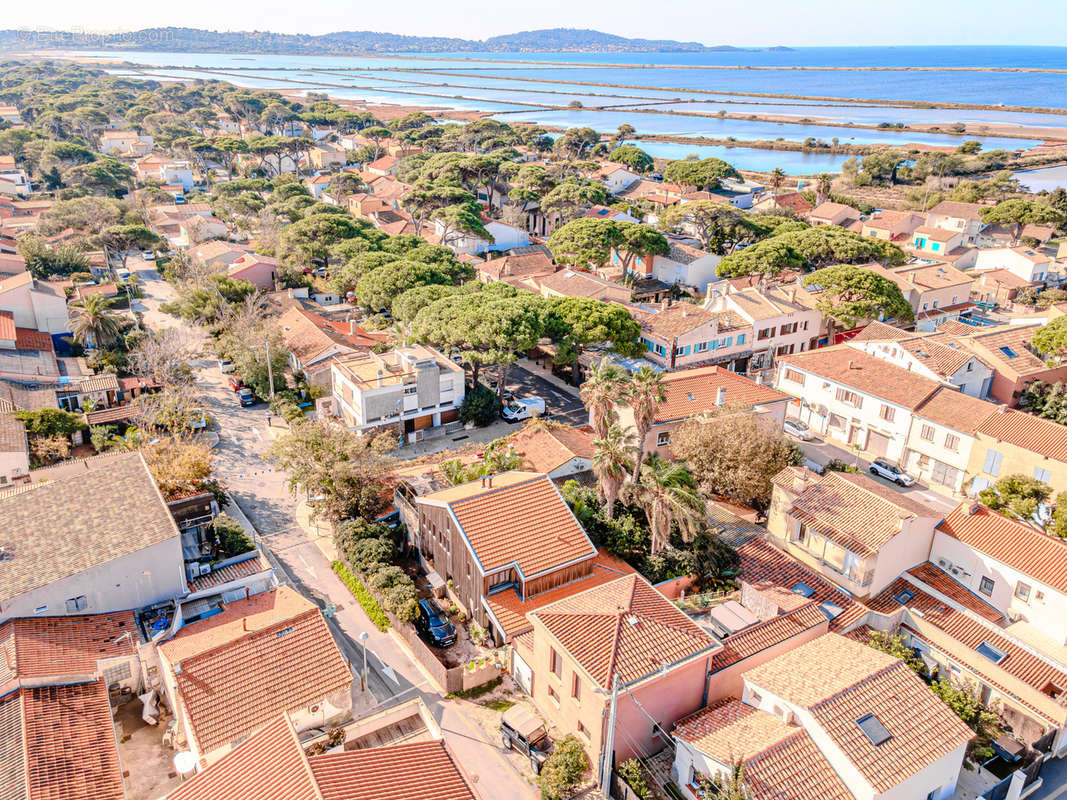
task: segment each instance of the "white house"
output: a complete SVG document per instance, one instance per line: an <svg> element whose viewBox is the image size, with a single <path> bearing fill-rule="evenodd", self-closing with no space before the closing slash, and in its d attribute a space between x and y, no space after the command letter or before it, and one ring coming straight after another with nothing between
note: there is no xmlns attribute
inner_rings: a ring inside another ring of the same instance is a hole
<svg viewBox="0 0 1067 800"><path fill-rule="evenodd" d="M721 280L716 273L716 268L722 257L699 249L681 242L671 241L668 255L634 256L630 265L630 272L639 277L652 277L670 285L680 285L702 292L706 291L709 284ZM621 258L617 252L612 253L612 263L621 265Z"/></svg>
<svg viewBox="0 0 1067 800"><path fill-rule="evenodd" d="M28 271L0 280L0 310L12 313L15 326L53 334L66 333L70 325L66 299L63 294L38 281Z"/></svg>
<svg viewBox="0 0 1067 800"><path fill-rule="evenodd" d="M617 194L640 180L641 176L621 165L609 162L603 164L596 170L590 174L590 178L601 182L610 194Z"/></svg>
<svg viewBox="0 0 1067 800"><path fill-rule="evenodd" d="M902 465L911 475L927 483L936 490L952 495L962 492L974 446L977 440L976 431L983 421L997 411L998 406L943 386L914 410Z"/></svg>
<svg viewBox="0 0 1067 800"><path fill-rule="evenodd" d="M975 270L983 271L1004 269L1023 280L1029 282L1042 282L1048 280L1056 270L1054 259L1050 256L1026 246L1017 247L982 249L976 253Z"/></svg>
<svg viewBox="0 0 1067 800"><path fill-rule="evenodd" d="M953 795L972 732L921 680L903 661L835 633L826 633L744 671L740 697L728 695L676 723L671 734L676 746L672 774L687 799L699 800L698 785L704 777L728 777L736 764L743 762L745 781L753 797L762 800L944 800Z"/></svg>
<svg viewBox="0 0 1067 800"><path fill-rule="evenodd" d="M525 230L498 220L483 218L483 226L492 237L492 242L474 234L450 232L442 242L457 254L475 255L487 252L501 252L530 245L530 236ZM435 223L435 234L440 237L447 232L445 227L438 219Z"/></svg>
<svg viewBox="0 0 1067 800"><path fill-rule="evenodd" d="M0 155L0 195L5 195L17 197L28 197L32 190L30 179L23 169L17 166L13 157L9 155Z"/></svg>
<svg viewBox="0 0 1067 800"><path fill-rule="evenodd" d="M955 231L962 234L962 246L974 246L979 244L979 236L986 226L981 217L981 209L984 207L979 204L950 201L943 201L927 212L926 219L926 227Z"/></svg>
<svg viewBox="0 0 1067 800"><path fill-rule="evenodd" d="M100 149L102 153L121 155L133 155L142 156L150 152L154 145L152 137L148 135L143 135L131 130L105 130L100 135Z"/></svg>

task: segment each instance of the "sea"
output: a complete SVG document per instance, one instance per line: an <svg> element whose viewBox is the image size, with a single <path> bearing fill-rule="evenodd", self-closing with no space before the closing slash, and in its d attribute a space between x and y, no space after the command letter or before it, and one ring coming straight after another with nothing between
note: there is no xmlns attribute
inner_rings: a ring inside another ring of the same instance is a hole
<svg viewBox="0 0 1067 800"><path fill-rule="evenodd" d="M521 121L565 127L585 125L607 133L626 123L642 134L669 134L677 138L709 137L731 141L729 147L670 142L641 142L655 156L717 155L744 169L767 170L779 167L791 175L838 171L847 156L745 147L745 141L770 140L955 146L967 139L978 139L984 148L1018 150L1041 145L1043 139L1004 135L997 125L1024 125L1042 129L1034 136L1067 139L1067 47L957 46L952 47L847 47L693 53L483 53L387 54L379 56L317 56L121 51L81 51L77 55L122 60L138 65L138 74L176 78L216 78L246 87L325 92L337 97L375 102L485 111L506 122ZM945 133L894 130L895 123L922 123L940 126ZM961 122L978 131L961 137L946 131ZM743 117L770 114L782 121L751 120ZM955 108L951 104L984 105L990 108ZM1049 181L1063 181L1054 171ZM741 119L720 118L721 112ZM997 106L1026 107L1022 111Z"/></svg>

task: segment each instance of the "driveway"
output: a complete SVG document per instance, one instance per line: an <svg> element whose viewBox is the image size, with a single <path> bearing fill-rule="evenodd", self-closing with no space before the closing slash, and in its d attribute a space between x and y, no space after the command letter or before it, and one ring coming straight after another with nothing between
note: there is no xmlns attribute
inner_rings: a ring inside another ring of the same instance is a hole
<svg viewBox="0 0 1067 800"><path fill-rule="evenodd" d="M508 380L504 387L516 397L538 396L546 401L546 412L552 419L568 425L582 425L588 423L588 415L580 399L574 394L570 394L558 387L548 380L519 366L513 366L508 372Z"/></svg>
<svg viewBox="0 0 1067 800"><path fill-rule="evenodd" d="M214 468L232 496L260 534L262 542L282 568L278 579L291 585L322 608L332 605L336 612L328 622L338 644L358 675L363 656L359 633L368 633L366 652L369 674L367 692L354 688L355 714L361 715L420 696L434 714L464 769L490 797L510 797L532 800L538 795L516 768L506 760L500 747L486 739L476 722L456 702L446 700L393 636L377 629L333 571L320 550L296 523L296 499L289 492L286 473L274 470L263 457L274 437L285 433L280 420L273 418L274 428L267 428L266 404L242 409L213 358L204 358L197 364L196 379L205 407L215 420L219 435ZM173 299L174 291L155 271L154 265L130 258L130 269L140 276L146 296L136 304L149 328L187 326L206 341L203 331L158 311L160 303Z"/></svg>

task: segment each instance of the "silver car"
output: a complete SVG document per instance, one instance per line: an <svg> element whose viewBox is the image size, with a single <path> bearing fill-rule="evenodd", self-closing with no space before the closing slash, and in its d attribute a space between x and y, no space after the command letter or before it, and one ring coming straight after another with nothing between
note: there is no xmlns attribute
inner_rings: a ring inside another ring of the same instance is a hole
<svg viewBox="0 0 1067 800"><path fill-rule="evenodd" d="M910 475L898 466L884 459L875 459L871 464L869 468L869 472L904 487L909 487L915 484L915 478Z"/></svg>
<svg viewBox="0 0 1067 800"><path fill-rule="evenodd" d="M793 436L805 442L809 441L813 438L811 430L807 424L799 420L788 418L783 422L783 428L784 432Z"/></svg>

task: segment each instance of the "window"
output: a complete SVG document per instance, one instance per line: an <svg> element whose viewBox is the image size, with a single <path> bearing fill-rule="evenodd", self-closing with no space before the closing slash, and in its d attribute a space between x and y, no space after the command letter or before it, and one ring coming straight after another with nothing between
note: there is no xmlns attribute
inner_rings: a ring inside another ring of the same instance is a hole
<svg viewBox="0 0 1067 800"><path fill-rule="evenodd" d="M560 699L558 694L553 687L549 686L547 690L550 699L558 706L560 703Z"/></svg>
<svg viewBox="0 0 1067 800"><path fill-rule="evenodd" d="M413 395L417 394L417 385L411 385L409 386L405 386L403 390L403 395Z"/></svg>
<svg viewBox="0 0 1067 800"><path fill-rule="evenodd" d="M695 348L695 352L699 353L707 350L708 346L708 342L704 341L705 342L700 342L696 344Z"/></svg>
<svg viewBox="0 0 1067 800"><path fill-rule="evenodd" d="M911 589L902 589L901 591L894 595L892 599L902 605L906 605L914 598L915 594Z"/></svg>
<svg viewBox="0 0 1067 800"><path fill-rule="evenodd" d="M289 626L276 632L276 638L282 638L292 633L296 629L292 626Z"/></svg>
<svg viewBox="0 0 1067 800"><path fill-rule="evenodd" d="M1031 591L1031 587L1027 584L1021 581L1017 583L1014 596L1024 602L1029 602Z"/></svg>
<svg viewBox="0 0 1067 800"><path fill-rule="evenodd" d="M745 344L746 338L746 334L739 334L737 337L736 344L739 346Z"/></svg>
<svg viewBox="0 0 1067 800"><path fill-rule="evenodd" d="M992 595L995 584L995 580L987 576L982 576L980 583L979 591L986 596L992 596Z"/></svg>
<svg viewBox="0 0 1067 800"><path fill-rule="evenodd" d="M831 621L843 613L843 609L839 606L829 601L824 601L819 607L820 611Z"/></svg>
<svg viewBox="0 0 1067 800"><path fill-rule="evenodd" d="M753 690L754 691L750 691L750 700L752 705L757 706L761 703L762 697L759 693Z"/></svg>
<svg viewBox="0 0 1067 800"><path fill-rule="evenodd" d="M885 404L881 406L880 416L884 421L891 422L894 420L895 412L895 408Z"/></svg>
<svg viewBox="0 0 1067 800"><path fill-rule="evenodd" d="M780 326L780 335L786 335L791 334L796 332L798 327L798 323L793 323Z"/></svg>
<svg viewBox="0 0 1067 800"><path fill-rule="evenodd" d="M87 606L87 600L86 596L77 596L79 597L71 598L66 600L66 611L69 613L85 610Z"/></svg>
<svg viewBox="0 0 1067 800"><path fill-rule="evenodd" d="M983 469L984 473L994 476L998 476L1002 458L1002 454L994 450L990 449L987 453Z"/></svg>
<svg viewBox="0 0 1067 800"><path fill-rule="evenodd" d="M960 440L958 436L949 434L945 438L945 448L956 453L959 449Z"/></svg>
<svg viewBox="0 0 1067 800"><path fill-rule="evenodd" d="M976 649L977 652L987 658L995 664L998 664L1007 657L1006 652L997 647L988 641L983 641Z"/></svg>
<svg viewBox="0 0 1067 800"><path fill-rule="evenodd" d="M669 444L670 438L670 432L660 432L657 436L657 446L664 446Z"/></svg>
<svg viewBox="0 0 1067 800"><path fill-rule="evenodd" d="M1046 483L1050 483L1050 471L1039 467L1034 467L1033 477L1038 480Z"/></svg>
<svg viewBox="0 0 1067 800"><path fill-rule="evenodd" d="M558 677L561 677L562 669L562 661L558 653L552 648L550 648L550 671Z"/></svg>
<svg viewBox="0 0 1067 800"><path fill-rule="evenodd" d="M878 746L889 740L891 736L879 719L873 713L869 713L862 716L855 721L857 725L873 745Z"/></svg>
<svg viewBox="0 0 1067 800"><path fill-rule="evenodd" d="M776 328L772 327L771 328L763 329L758 332L757 336L757 340L765 340L771 338L775 335Z"/></svg>
<svg viewBox="0 0 1067 800"><path fill-rule="evenodd" d="M581 680L576 672L572 677L572 685L571 696L576 700L580 701L581 697Z"/></svg>
<svg viewBox="0 0 1067 800"><path fill-rule="evenodd" d="M933 441L935 432L933 426L924 424L921 429L920 438L926 441Z"/></svg>
<svg viewBox="0 0 1067 800"><path fill-rule="evenodd" d="M34 614L40 614L45 613L48 609L48 605L42 605L34 609Z"/></svg>
<svg viewBox="0 0 1067 800"><path fill-rule="evenodd" d="M841 402L858 409L862 407L862 400L858 393L841 388L836 390L836 399Z"/></svg>
<svg viewBox="0 0 1067 800"><path fill-rule="evenodd" d="M804 375L798 371L793 369L787 368L784 373L785 379L789 381L800 385L804 385Z"/></svg>
<svg viewBox="0 0 1067 800"><path fill-rule="evenodd" d="M805 597L811 597L814 593L813 589L805 583L801 581L791 587L791 591Z"/></svg>

